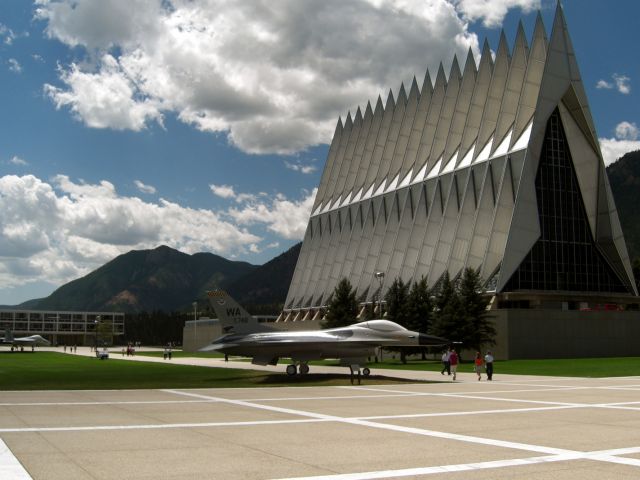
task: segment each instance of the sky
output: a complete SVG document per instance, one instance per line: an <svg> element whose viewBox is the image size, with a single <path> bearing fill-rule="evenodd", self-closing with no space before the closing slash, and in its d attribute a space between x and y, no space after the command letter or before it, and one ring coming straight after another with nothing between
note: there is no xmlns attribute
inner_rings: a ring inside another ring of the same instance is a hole
<svg viewBox="0 0 640 480"><path fill-rule="evenodd" d="M302 240L336 122L392 90L396 96L402 82L408 87L414 75L420 85L427 69L435 76L440 60L448 70L455 54L463 62L470 47L477 60L485 37L495 52L503 28L511 48L521 19L530 41L538 10L550 35L556 0L83 0L1 0L0 5L0 304L12 305L48 295L62 284L85 275L124 252L166 245L186 253L207 252L260 265ZM637 81L640 76L636 35L640 4L635 0L566 0L562 3L606 163L640 147L640 104Z"/></svg>

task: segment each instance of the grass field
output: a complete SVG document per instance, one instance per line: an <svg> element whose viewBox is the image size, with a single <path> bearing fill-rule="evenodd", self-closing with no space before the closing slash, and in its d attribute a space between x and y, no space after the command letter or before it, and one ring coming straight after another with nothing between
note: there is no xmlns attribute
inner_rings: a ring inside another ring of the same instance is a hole
<svg viewBox="0 0 640 480"><path fill-rule="evenodd" d="M219 353L213 352L184 352L180 350L172 350L172 358L221 358L225 356ZM159 358L163 357L164 352L161 350L156 351L146 351L136 352L136 356L145 356ZM116 350L112 350L111 354L115 356L119 356Z"/></svg>
<svg viewBox="0 0 640 480"><path fill-rule="evenodd" d="M112 352L112 360L100 361L92 357L78 356L52 352L14 353L0 351L0 390L112 389L191 388L227 388L273 386L310 386L351 384L347 375L311 374L304 376L288 377L283 373L270 373L248 370L188 366L163 363L118 361L116 354ZM500 374L512 374L581 377L640 376L640 357L620 358L535 360L522 360L500 361L495 363L495 378L499 379ZM412 360L404 366L398 359L390 359L383 362L370 364L372 368L436 371L441 369L441 362ZM375 384L406 383L400 380L382 376L367 378L364 383L370 385ZM464 363L458 367L460 372L472 372L472 364ZM326 365L338 365L336 361L311 362ZM177 357L194 355L178 351L172 353ZM209 354L200 354L196 356L212 356ZM152 356L160 356L161 351Z"/></svg>
<svg viewBox="0 0 640 480"><path fill-rule="evenodd" d="M494 363L494 375L509 374L551 376L574 377L601 377L634 376L640 375L640 357L621 357L617 358L552 359L538 360L520 360L498 361ZM399 359L387 360L380 363L370 363L371 368L430 371L439 371L443 368L439 361L432 361L410 360L406 365L401 363ZM473 372L473 364L469 360L458 367L458 372ZM339 365L334 361L324 361L317 364L332 365Z"/></svg>
<svg viewBox="0 0 640 480"><path fill-rule="evenodd" d="M494 364L495 375L507 374L578 377L607 377L640 375L640 357L617 357L613 358L552 359L540 360L520 360L498 361ZM395 359L391 359L392 354L387 352L383 362L369 364L370 368L429 371L439 371L443 368L440 361L430 360L422 361L410 357L406 365L401 363L397 354ZM219 353L194 353L178 351L174 351L173 356L177 358L181 357L216 358L223 357ZM335 360L311 361L311 365L339 366L339 362ZM473 372L473 366L469 360L459 366L458 371L463 372ZM140 354L157 357L162 357L162 352L145 352ZM233 361L250 361L246 358L234 357ZM287 363L286 359L281 359L282 365Z"/></svg>
<svg viewBox="0 0 640 480"><path fill-rule="evenodd" d="M344 375L328 375L312 374L291 378L282 373L275 374L249 370L201 367L159 363L119 361L114 359L102 361L92 357L78 356L52 352L20 353L0 352L0 390L79 390L102 389L149 389L172 388L228 388L274 386L313 386L346 385L350 384L349 377ZM364 381L367 385L377 384L404 383L408 382L391 378L371 376Z"/></svg>

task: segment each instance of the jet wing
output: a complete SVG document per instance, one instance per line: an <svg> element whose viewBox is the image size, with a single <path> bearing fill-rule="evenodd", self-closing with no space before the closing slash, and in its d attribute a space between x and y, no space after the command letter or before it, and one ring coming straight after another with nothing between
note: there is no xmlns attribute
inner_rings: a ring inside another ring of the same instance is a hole
<svg viewBox="0 0 640 480"><path fill-rule="evenodd" d="M35 346L44 345L50 345L50 342L41 336L39 335L31 335L33 336L14 338L11 344L22 346L28 346L37 345Z"/></svg>

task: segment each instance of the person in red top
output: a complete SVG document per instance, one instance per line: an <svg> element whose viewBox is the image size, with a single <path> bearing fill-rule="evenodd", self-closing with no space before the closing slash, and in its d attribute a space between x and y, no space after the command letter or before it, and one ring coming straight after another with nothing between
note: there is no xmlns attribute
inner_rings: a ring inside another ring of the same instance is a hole
<svg viewBox="0 0 640 480"><path fill-rule="evenodd" d="M483 365L483 360L480 352L477 352L476 355L475 360L475 364L474 369L478 376L478 381L482 380L481 379L481 372Z"/></svg>
<svg viewBox="0 0 640 480"><path fill-rule="evenodd" d="M452 380L455 381L456 379L456 375L458 363L458 355L454 348L451 350L450 359L450 365L451 371L453 375Z"/></svg>

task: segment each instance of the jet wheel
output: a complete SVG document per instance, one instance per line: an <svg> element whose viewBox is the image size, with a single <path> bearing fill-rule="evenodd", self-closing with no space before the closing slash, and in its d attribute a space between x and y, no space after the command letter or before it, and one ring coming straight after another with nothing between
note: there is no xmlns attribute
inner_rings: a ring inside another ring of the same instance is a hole
<svg viewBox="0 0 640 480"><path fill-rule="evenodd" d="M297 371L296 365L290 364L292 365L288 365L286 369L286 373L290 376L296 375Z"/></svg>
<svg viewBox="0 0 640 480"><path fill-rule="evenodd" d="M304 375L305 373L306 375L309 371L309 366L306 364L300 364L299 369L299 373Z"/></svg>
<svg viewBox="0 0 640 480"><path fill-rule="evenodd" d="M366 367L362 370L362 375L366 377L368 377L370 374L370 369Z"/></svg>

